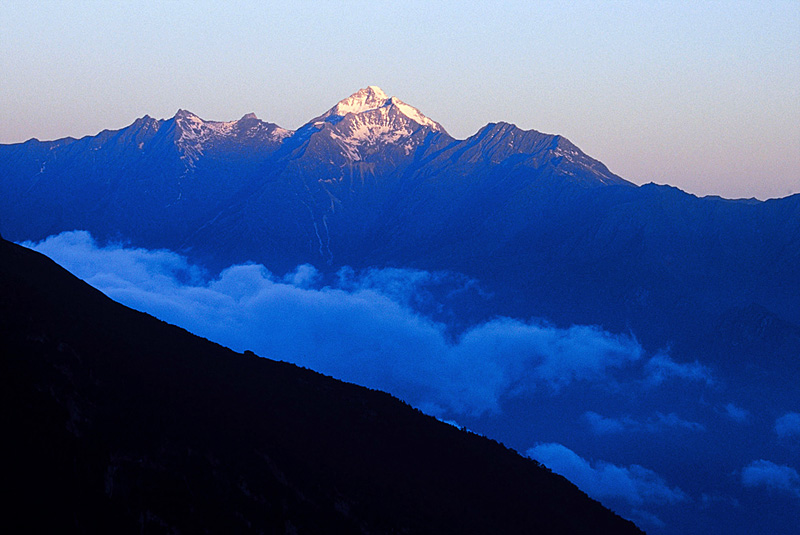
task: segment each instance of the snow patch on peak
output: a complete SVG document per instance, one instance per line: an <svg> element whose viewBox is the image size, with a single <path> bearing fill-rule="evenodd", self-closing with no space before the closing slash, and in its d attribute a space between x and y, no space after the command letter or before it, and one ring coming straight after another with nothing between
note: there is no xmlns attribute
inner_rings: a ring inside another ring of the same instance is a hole
<svg viewBox="0 0 800 535"><path fill-rule="evenodd" d="M183 110L179 110L175 116L175 120L177 136L175 142L176 146L183 152L181 159L184 160L189 167L194 167L194 162L198 160L202 155L204 151L203 146L204 142L212 135L211 131L216 129L208 126L214 123L207 123L195 115Z"/></svg>
<svg viewBox="0 0 800 535"><path fill-rule="evenodd" d="M401 113L421 125L427 126L437 130L441 129L440 125L424 115L417 109L401 101L393 96L390 100L392 104L396 106Z"/></svg>
<svg viewBox="0 0 800 535"><path fill-rule="evenodd" d="M175 142L184 154L180 157L191 167L203 154L207 143L231 135L240 121L250 119L257 119L254 113L247 114L238 121L219 122L215 121L205 121L192 113L184 110L179 110L175 117L176 130L177 136ZM288 133L276 132L276 135L285 137Z"/></svg>
<svg viewBox="0 0 800 535"><path fill-rule="evenodd" d="M377 86L371 85L369 85L366 89L366 91L369 91L376 95L377 97L382 98L387 98L387 96L382 90L382 89Z"/></svg>
<svg viewBox="0 0 800 535"><path fill-rule="evenodd" d="M182 154L181 159L186 163L187 167L194 167L195 163L205 152L207 148L217 146L232 141L236 143L246 140L253 140L257 142L278 143L290 136L295 132L259 120L254 113L248 113L238 120L221 122L217 121L205 121L192 113L181 109L176 114L172 120L174 124L175 144Z"/></svg>
<svg viewBox="0 0 800 535"><path fill-rule="evenodd" d="M202 141L214 136L223 135L230 133L239 121L218 122L216 121L205 121L197 116L188 112L182 113L176 114L176 122L179 127L180 135L178 140L195 140Z"/></svg>
<svg viewBox="0 0 800 535"><path fill-rule="evenodd" d="M331 116L343 116L349 113L360 113L382 107L388 99L387 95L377 86L368 86L367 88L361 89L355 93L337 103L334 107L320 117L319 119L324 119Z"/></svg>
<svg viewBox="0 0 800 535"><path fill-rule="evenodd" d="M572 144L568 142L563 145L557 142L563 138L560 136L556 136L554 147L551 151L552 155L557 158L561 158L573 165L578 166L596 175L598 180L604 184L619 184L621 179L612 174L602 163L596 161L589 157ZM575 174L562 168L562 171L569 175Z"/></svg>
<svg viewBox="0 0 800 535"><path fill-rule="evenodd" d="M283 127L277 127L270 133L270 138L274 141L280 141L294 134L294 131L282 128Z"/></svg>
<svg viewBox="0 0 800 535"><path fill-rule="evenodd" d="M201 120L196 115L191 112L187 110L182 109L178 109L175 115L175 119L194 120Z"/></svg>
<svg viewBox="0 0 800 535"><path fill-rule="evenodd" d="M327 112L311 121L312 125L323 121L335 124L349 114L360 116L365 114L374 115L374 119L384 123L386 111L393 110L402 116L422 126L428 127L436 131L445 132L439 124L425 116L416 108L405 103L396 97L388 97L378 86L370 86L360 90L339 102Z"/></svg>

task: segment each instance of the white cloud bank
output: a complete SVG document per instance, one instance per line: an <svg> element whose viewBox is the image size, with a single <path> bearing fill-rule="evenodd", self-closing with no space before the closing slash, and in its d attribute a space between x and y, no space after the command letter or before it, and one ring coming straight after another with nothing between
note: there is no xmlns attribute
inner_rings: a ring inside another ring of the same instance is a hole
<svg viewBox="0 0 800 535"><path fill-rule="evenodd" d="M345 267L333 283L323 287L320 273L306 264L280 279L259 264L235 265L209 281L202 270L174 252L159 250L153 251L112 244L99 247L86 231L66 232L34 244L23 244L45 254L115 300L239 351L249 349L264 357L293 362L350 382L388 391L433 414L451 412L478 414L499 409L502 398L543 388L554 393L577 382L613 382L614 370L638 368L640 384L657 385L669 378L710 381L708 370L696 364L678 364L662 353L646 360L641 346L631 336L611 334L593 326L558 327L500 317L471 327L453 340L445 324L417 311L431 309L432 298L423 286L444 275L415 270L389 269L357 273ZM452 275L451 285L467 287L475 282Z"/></svg>

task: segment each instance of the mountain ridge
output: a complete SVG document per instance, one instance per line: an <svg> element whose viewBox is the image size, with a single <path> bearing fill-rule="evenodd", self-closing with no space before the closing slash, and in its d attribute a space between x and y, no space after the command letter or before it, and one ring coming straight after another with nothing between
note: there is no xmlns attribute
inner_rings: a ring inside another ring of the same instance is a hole
<svg viewBox="0 0 800 535"><path fill-rule="evenodd" d="M198 230L211 228L235 206L260 204L259 210L268 209L258 197L268 195L300 205L286 215L302 222L301 239L327 263L333 255L318 243L328 241L326 226L335 209L354 195L378 196L370 201L375 209L390 203L391 193L418 185L474 143L480 133L460 142L449 136L445 130L413 108L421 122L403 112L396 99L373 87L358 91L323 114L324 121L313 120L294 132L249 116L232 122L205 121L185 110L179 110L173 118L157 120L145 115L126 128L83 138L15 145L0 145L0 168L3 172L0 226L12 240L39 239L63 229L89 228L99 237L129 236L146 246L198 248L192 238ZM508 140L510 148L494 151L493 158L456 161L462 175L506 163L509 171L517 158L527 166L587 186L609 181L609 173L598 161L596 170L582 161L577 165L552 152L560 149L541 142L555 137L505 126L501 135L494 134L498 145ZM24 206L41 206L43 211L33 224L24 212ZM113 207L123 205L137 218L125 222L126 216ZM538 142L520 142L513 148L514 139L536 138ZM297 241L296 231L289 231L287 239ZM333 115L340 109L348 109L344 116Z"/></svg>
<svg viewBox="0 0 800 535"><path fill-rule="evenodd" d="M66 137L51 141L43 141L32 139L22 143L0 144L0 148L23 145L32 141L57 148L57 144L89 140L95 140L100 142L150 129L157 131L165 127L176 126L178 131L174 143L180 146L182 139L206 141L203 137L220 137L237 133L234 127L246 122L257 121L262 128L267 130L273 142L287 138L305 129L312 128L318 123L338 124L349 114L356 115L386 115L374 113L383 109L392 111L417 125L445 135L451 140L465 142L477 136L488 127L496 124L505 125L505 131L514 130L517 135L540 135L565 141L571 149L578 149L561 136L554 136L537 132L533 130L522 130L509 123L490 123L475 134L463 140L452 139L440 124L428 118L417 109L401 101L396 97L388 97L378 86L369 86L345 98L321 115L311 120L297 130L288 130L273 123L261 121L252 113L246 114L240 120L226 121L213 121L205 120L185 109L179 109L173 117L165 119L155 119L148 115L136 119L132 124L117 130L104 130L94 136L90 135L79 138ZM197 151L203 148L189 145L182 148L190 153L186 155L190 163L197 159ZM390 121L388 133L397 137L397 125ZM268 139L260 138L267 145L271 145Z"/></svg>
<svg viewBox="0 0 800 535"><path fill-rule="evenodd" d="M597 324L616 331L630 329L657 346L679 345L687 330L714 329L728 309L759 304L788 322L800 323L800 311L789 295L800 287L792 262L797 261L800 195L765 202L698 198L663 185L634 186L561 136L522 130L507 122L490 123L463 141L408 117L377 87L355 92L294 132L249 116L230 122L205 121L185 111L166 121L143 117L124 129L84 138L0 146L0 232L13 241L40 240L63 231L87 229L99 240L127 240L136 246L177 250L215 271L240 262L258 262L281 274L305 262L331 272L341 267L395 266L454 270L481 280L500 296L489 314L540 315L552 321ZM187 146L182 150L175 141L185 134ZM679 312L655 315L657 309ZM764 258L772 270L763 272Z"/></svg>

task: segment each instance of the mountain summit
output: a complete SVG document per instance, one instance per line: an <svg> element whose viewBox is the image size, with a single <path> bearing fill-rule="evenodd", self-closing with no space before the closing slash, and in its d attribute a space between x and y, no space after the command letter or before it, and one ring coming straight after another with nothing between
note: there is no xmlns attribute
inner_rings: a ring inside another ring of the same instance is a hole
<svg viewBox="0 0 800 535"><path fill-rule="evenodd" d="M284 138L292 134L292 132L272 124L258 120L255 114L251 113L244 115L241 119L227 122L207 121L188 111L180 109L172 119L164 121L174 127L175 135L174 142L182 154L182 158L190 168L208 149L231 149L236 150L235 145L250 145L251 150L262 151L264 147L268 147L272 150L277 147Z"/></svg>
<svg viewBox="0 0 800 535"><path fill-rule="evenodd" d="M383 106L389 98L378 86L368 86L367 88L361 89L348 97L340 101L333 107L316 120L321 120L331 116L343 116L349 113L358 113Z"/></svg>
<svg viewBox="0 0 800 535"><path fill-rule="evenodd" d="M407 121L413 121L416 125L427 127L434 131L446 132L441 125L425 116L420 110L403 102L395 96L388 97L384 91L376 86L369 86L356 92L342 100L322 115L314 119L309 123L314 124L324 121L336 124L349 114L366 116L383 123L388 126L386 118L399 114Z"/></svg>
<svg viewBox="0 0 800 535"><path fill-rule="evenodd" d="M319 169L315 172L337 181L351 176L350 168L355 164L361 167L357 172L359 178L364 171L373 177L379 167L381 173L404 167L412 160L419 147L433 143L443 147L453 141L442 126L427 117L417 109L404 103L395 97L389 97L377 86L369 86L347 97L299 130L311 132L307 145L312 168L321 163L324 169ZM358 162L371 162L369 168L364 168Z"/></svg>

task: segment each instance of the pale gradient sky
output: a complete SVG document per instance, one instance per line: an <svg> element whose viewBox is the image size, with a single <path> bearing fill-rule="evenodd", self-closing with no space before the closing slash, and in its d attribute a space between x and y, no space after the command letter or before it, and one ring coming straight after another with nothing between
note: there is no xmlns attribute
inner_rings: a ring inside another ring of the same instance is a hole
<svg viewBox="0 0 800 535"><path fill-rule="evenodd" d="M122 128L145 114L164 119L183 107L208 120L232 120L252 111L262 118L293 130L361 87L373 84L419 108L458 138L468 137L488 122L507 121L523 128L564 135L616 173L636 183L668 183L700 195L770 198L800 192L800 0L704 2L469 2L243 2L3 1L0 5L0 143L96 134L100 130Z"/></svg>

